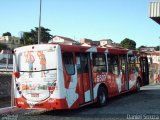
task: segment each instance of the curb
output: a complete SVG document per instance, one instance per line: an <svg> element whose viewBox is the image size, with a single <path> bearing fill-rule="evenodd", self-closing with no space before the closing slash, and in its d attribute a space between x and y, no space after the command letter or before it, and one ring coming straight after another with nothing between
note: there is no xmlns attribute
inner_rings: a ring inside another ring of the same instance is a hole
<svg viewBox="0 0 160 120"><path fill-rule="evenodd" d="M0 108L0 117L2 115L3 116L9 114L15 113L16 112L23 111L23 115L27 116L30 115L37 115L48 111L49 110L39 109L25 109L17 108L14 106L15 107L10 107Z"/></svg>
<svg viewBox="0 0 160 120"><path fill-rule="evenodd" d="M0 108L0 115L1 115L14 112L22 110L22 109L14 107L7 107L3 108Z"/></svg>

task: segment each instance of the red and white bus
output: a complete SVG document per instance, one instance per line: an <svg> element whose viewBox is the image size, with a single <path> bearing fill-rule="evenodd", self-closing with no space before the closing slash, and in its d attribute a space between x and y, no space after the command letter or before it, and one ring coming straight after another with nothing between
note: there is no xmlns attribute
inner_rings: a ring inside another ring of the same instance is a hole
<svg viewBox="0 0 160 120"><path fill-rule="evenodd" d="M148 84L148 66L147 57L138 55L137 51L134 51L126 49L109 48L95 47L90 47L69 45L51 44L40 44L38 45L32 45L16 48L14 52L14 102L16 106L20 108L33 109L45 109L49 110L62 109L73 109L81 107L92 103L96 103L100 106L106 105L109 98L129 91L139 91L141 86Z"/></svg>

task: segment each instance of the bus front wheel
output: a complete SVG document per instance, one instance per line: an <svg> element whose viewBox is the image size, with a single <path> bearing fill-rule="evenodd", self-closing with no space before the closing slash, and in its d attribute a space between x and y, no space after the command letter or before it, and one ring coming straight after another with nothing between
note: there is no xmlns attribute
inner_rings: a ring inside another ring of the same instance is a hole
<svg viewBox="0 0 160 120"><path fill-rule="evenodd" d="M104 106L108 103L108 92L105 87L100 86L98 90L97 99L97 104L99 107Z"/></svg>

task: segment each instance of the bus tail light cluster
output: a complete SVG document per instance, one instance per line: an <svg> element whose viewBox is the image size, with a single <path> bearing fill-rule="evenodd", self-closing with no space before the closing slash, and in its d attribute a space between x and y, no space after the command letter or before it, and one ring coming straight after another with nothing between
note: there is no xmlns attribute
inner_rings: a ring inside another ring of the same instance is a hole
<svg viewBox="0 0 160 120"><path fill-rule="evenodd" d="M20 72L15 72L13 73L16 78L19 78L20 76Z"/></svg>
<svg viewBox="0 0 160 120"><path fill-rule="evenodd" d="M54 82L53 85L48 87L48 90L50 91L51 95L56 88L56 82Z"/></svg>

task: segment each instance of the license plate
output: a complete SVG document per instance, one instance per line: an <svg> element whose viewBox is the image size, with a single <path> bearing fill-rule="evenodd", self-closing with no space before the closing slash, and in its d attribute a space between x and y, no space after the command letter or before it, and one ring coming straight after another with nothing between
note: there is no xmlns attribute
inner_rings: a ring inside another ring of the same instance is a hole
<svg viewBox="0 0 160 120"><path fill-rule="evenodd" d="M32 92L31 97L39 97L39 93L33 93Z"/></svg>

